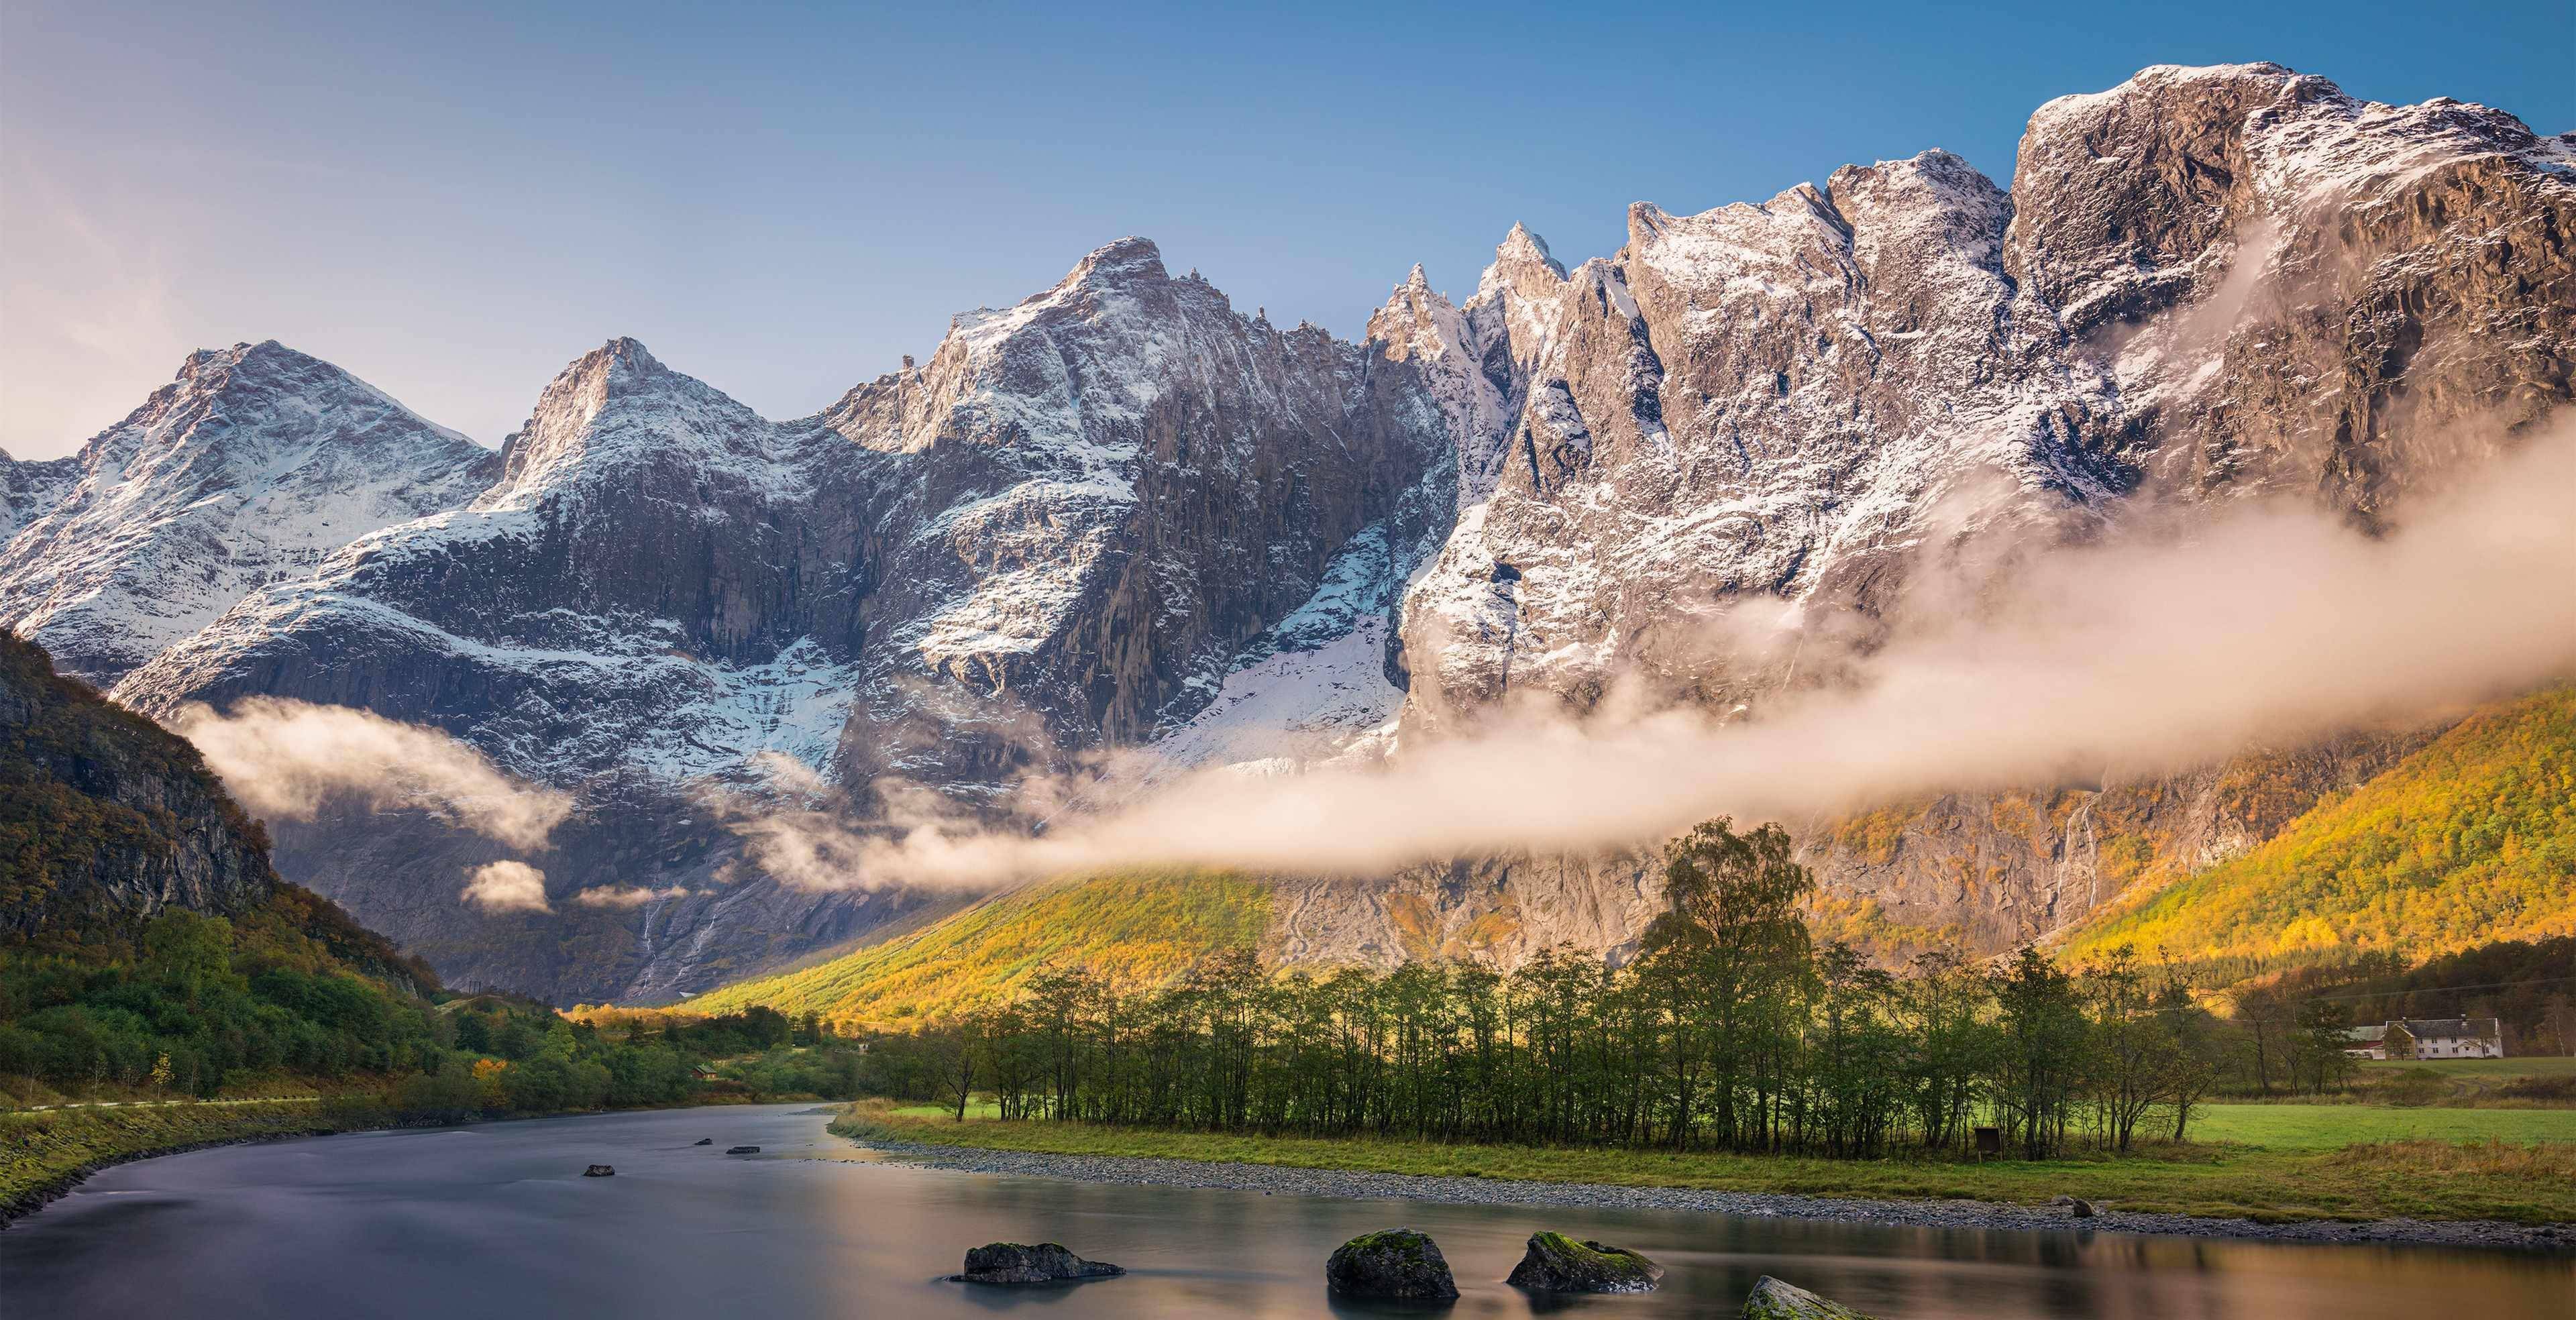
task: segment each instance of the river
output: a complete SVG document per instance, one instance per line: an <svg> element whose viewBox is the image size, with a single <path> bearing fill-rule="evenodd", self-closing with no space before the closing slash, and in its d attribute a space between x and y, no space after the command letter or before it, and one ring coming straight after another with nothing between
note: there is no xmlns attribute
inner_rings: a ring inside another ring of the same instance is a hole
<svg viewBox="0 0 2576 1320"><path fill-rule="evenodd" d="M942 1317L1021 1311L1031 1319L1366 1315L1327 1300L1320 1271L1333 1246L1360 1232L1405 1223L1434 1235L1459 1277L1458 1317L1519 1316L1560 1308L1593 1320L1732 1315L1756 1277L1771 1273L1888 1320L2098 1317L2104 1320L2249 1320L2576 1317L2576 1257L2379 1246L2328 1247L2089 1234L1907 1228L1663 1212L1534 1210L1091 1184L918 1169L879 1162L824 1132L826 1110L793 1105L647 1112L337 1136L211 1149L115 1167L0 1234L0 1315L11 1317L260 1317L264 1320L518 1317ZM1499 1283L1540 1226L1634 1247L1668 1267L1659 1293L1546 1302ZM1053 1240L1129 1269L1127 1277L1040 1291L975 1288L943 1281L969 1246L995 1240ZM592 1162L614 1165L615 1178L580 1177ZM758 1156L723 1155L734 1144L761 1145Z"/></svg>

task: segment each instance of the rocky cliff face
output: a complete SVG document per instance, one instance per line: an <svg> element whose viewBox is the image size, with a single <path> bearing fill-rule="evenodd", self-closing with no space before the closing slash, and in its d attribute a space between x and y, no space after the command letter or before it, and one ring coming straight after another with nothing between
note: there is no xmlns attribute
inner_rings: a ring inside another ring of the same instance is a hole
<svg viewBox="0 0 2576 1320"><path fill-rule="evenodd" d="M2412 486L2452 473L2568 397L2576 344L2572 148L2494 110L2441 101L2400 109L2354 101L2320 79L2259 65L2149 71L2110 93L2059 99L2032 117L2012 197L1945 152L1836 171L1825 184L1688 217L1637 204L1623 250L1574 271L1516 346L1499 482L1480 502L1467 490L1457 529L1406 601L1403 645L1422 657L1407 716L1433 724L1522 688L1587 705L1614 675L1642 676L1722 701L1780 679L1711 659L1693 633L1712 608L1753 596L1877 617L1897 600L1914 549L1957 531L2020 527L2042 537L2083 529L2140 493L2210 499L2284 488L2373 520Z"/></svg>
<svg viewBox="0 0 2576 1320"><path fill-rule="evenodd" d="M1459 362L1494 363L1489 395L1510 400L1500 434L1459 444L1502 460L1488 494L1462 484L1457 525L1404 598L1397 669L1410 672L1406 728L1451 728L1515 694L1585 709L1619 680L1699 703L1757 703L1795 672L1731 655L1705 631L1713 611L1768 597L1788 620L1868 627L1898 608L1919 550L1965 533L2061 539L2149 500L2184 504L2276 494L2315 500L2373 526L2415 490L2473 466L2572 394L2576 148L2498 111L2441 100L2401 109L2353 100L2318 78L2256 65L2147 71L2118 89L2043 106L2025 136L2013 196L1944 152L1836 172L1824 185L1689 217L1633 206L1627 247L1550 287L1507 240L1478 297L1517 293L1514 317L1471 317ZM2324 792L2349 787L2426 735L2416 731L2246 757L2167 780L1938 799L1805 826L1830 922L1891 950L1936 930L1989 950L2047 933L2133 884L2151 884L2251 846ZM1320 952L1484 947L1509 960L1559 938L1617 948L1652 906L1626 897L1650 868L1613 858L1494 858L1395 879L1391 890L1292 905L1286 946ZM1532 878L1571 872L1616 903L1565 906ZM1453 371L1453 394L1484 386Z"/></svg>
<svg viewBox="0 0 2576 1320"><path fill-rule="evenodd" d="M1862 636L1901 610L1923 549L1969 533L2021 544L2083 536L2146 500L2188 508L2266 493L2319 501L2369 526L2568 397L2576 344L2576 145L2479 106L2377 107L2273 65L2149 70L2113 91L2052 101L2030 120L2013 195L1938 150L1694 216L1632 206L1625 247L1569 270L1517 226L1463 304L1414 271L1352 343L1245 314L1135 238L1092 252L1056 286L1012 308L965 314L930 358L858 386L818 417L773 423L619 339L568 366L497 457L479 454L312 360L269 346L208 355L74 464L11 464L0 492L18 523L0 590L22 625L90 645L94 671L147 711L263 693L355 706L449 730L516 774L572 790L583 805L542 856L555 913L484 915L454 902L457 874L502 855L490 842L396 814L281 828L287 866L440 960L458 979L574 998L667 996L881 926L934 896L793 885L731 829L725 795L794 799L764 754L799 763L867 810L939 805L1002 821L1038 813L1014 785L1110 746L1148 744L1163 763L1268 773L1383 755L1523 697L1582 711L1619 683L1731 709L1803 680L1791 664L1734 654L1709 625L1746 601ZM2244 845L2406 743L2396 735L2248 758L2164 781L1946 798L1803 827L1835 920L1892 948L1930 927L1990 948L2049 929L2119 890ZM1283 881L1276 951L1316 961L1461 951L1510 962L1559 939L1616 951L1654 906L1651 857L1461 859L1363 883ZM314 529L278 550L269 523Z"/></svg>

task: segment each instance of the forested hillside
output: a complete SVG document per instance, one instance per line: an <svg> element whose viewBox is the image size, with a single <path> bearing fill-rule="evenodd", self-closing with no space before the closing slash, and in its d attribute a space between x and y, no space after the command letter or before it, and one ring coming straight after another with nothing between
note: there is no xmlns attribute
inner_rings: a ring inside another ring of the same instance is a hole
<svg viewBox="0 0 2576 1320"><path fill-rule="evenodd" d="M2062 944L2062 957L2079 962L2125 943L2147 956L2247 970L2348 961L2365 952L2388 952L2409 963L2491 941L2576 934L2576 688L2559 687L2484 709L2348 795L2327 800L2300 817L2269 843L2089 921Z"/></svg>

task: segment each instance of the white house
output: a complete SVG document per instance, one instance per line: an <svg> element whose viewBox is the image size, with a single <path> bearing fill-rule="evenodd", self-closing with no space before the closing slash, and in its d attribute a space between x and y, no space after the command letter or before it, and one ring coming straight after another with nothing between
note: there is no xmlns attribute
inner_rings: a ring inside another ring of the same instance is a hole
<svg viewBox="0 0 2576 1320"><path fill-rule="evenodd" d="M2498 1019L2409 1019L2389 1023L2384 1028L2382 1057L2429 1059L2502 1057L2504 1053Z"/></svg>

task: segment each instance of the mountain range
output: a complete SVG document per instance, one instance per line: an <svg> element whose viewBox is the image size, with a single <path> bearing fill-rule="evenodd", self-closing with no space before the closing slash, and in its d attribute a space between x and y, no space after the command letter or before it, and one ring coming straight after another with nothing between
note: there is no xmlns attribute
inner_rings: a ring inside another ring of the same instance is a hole
<svg viewBox="0 0 2576 1320"><path fill-rule="evenodd" d="M951 815L1025 829L1064 805L1032 792L1112 751L1258 774L1395 754L1531 699L1580 713L1626 682L1715 709L1754 704L1799 682L1793 663L1711 651L1697 621L1745 599L1870 622L1904 601L1923 545L1967 533L2038 545L2085 537L2125 510L2290 499L2377 529L2418 493L2495 458L2576 392L2576 135L2539 136L2506 112L2447 100L2390 108L2275 65L2148 69L2114 90L2053 100L2030 118L2009 191L1940 150L1692 216L1635 204L1619 252L1568 268L1517 225L1463 302L1413 270L1351 343L1310 325L1277 328L1133 237L1100 248L1017 307L962 314L930 357L861 383L817 416L773 422L619 338L569 364L495 453L432 423L331 365L271 342L197 353L135 412L64 460L5 463L0 621L121 702L160 719L262 697L350 707L443 731L575 807L539 849L460 829L441 812L342 805L272 825L276 865L468 986L505 986L561 1000L669 999L930 919L972 895L871 882L757 824L823 802L853 822ZM1941 796L1793 826L1825 886L1824 913L1891 947L1936 930L1988 951L2045 935L2256 849L2306 811L2419 753L2436 728L2360 731L2312 747L2258 748L2185 774ZM1656 906L1648 841L1603 855L1478 855L1361 878L1265 877L1266 947L1292 963L1465 953L1511 962L1558 940L1617 951ZM466 873L506 860L540 868L548 903L490 910L458 900Z"/></svg>

